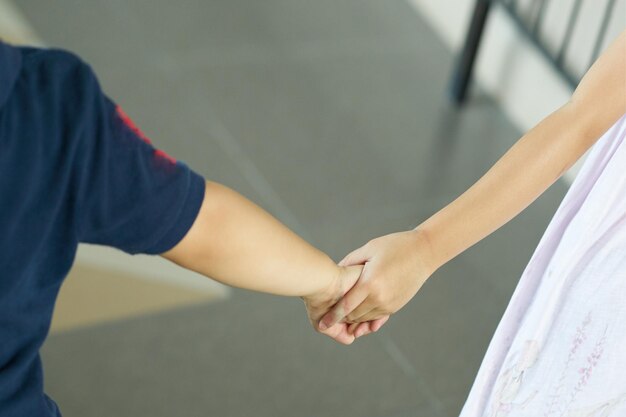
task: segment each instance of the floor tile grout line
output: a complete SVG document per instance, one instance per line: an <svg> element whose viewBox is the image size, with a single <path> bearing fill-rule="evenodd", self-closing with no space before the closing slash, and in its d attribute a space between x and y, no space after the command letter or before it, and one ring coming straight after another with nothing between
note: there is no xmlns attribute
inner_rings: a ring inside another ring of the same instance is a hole
<svg viewBox="0 0 626 417"><path fill-rule="evenodd" d="M202 100L199 96L193 98L205 103L203 106L206 110L207 117L205 119L204 128L210 138L224 151L237 167L240 171L244 178L261 197L278 218L292 228L298 234L309 242L313 243L311 234L287 205L264 175L245 151L239 142L226 126L216 115L215 111Z"/></svg>
<svg viewBox="0 0 626 417"><path fill-rule="evenodd" d="M385 351L396 365L404 372L407 377L416 381L418 389L426 396L432 409L436 411L439 416L445 416L445 409L443 404L439 399L428 387L424 380L420 376L409 360L404 354L393 340L388 336L379 335L378 338L382 344Z"/></svg>

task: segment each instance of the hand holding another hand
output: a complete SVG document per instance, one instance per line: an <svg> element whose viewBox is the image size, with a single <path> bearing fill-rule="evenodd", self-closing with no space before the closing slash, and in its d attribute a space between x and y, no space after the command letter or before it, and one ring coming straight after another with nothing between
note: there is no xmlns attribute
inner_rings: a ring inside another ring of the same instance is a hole
<svg viewBox="0 0 626 417"><path fill-rule="evenodd" d="M343 266L364 265L359 279L319 322L319 329L323 333L331 330L341 334L343 340L359 337L379 329L390 316L401 308L413 297L436 268L432 260L427 238L421 230L414 230L391 234L373 240L346 256L338 265Z"/></svg>
<svg viewBox="0 0 626 417"><path fill-rule="evenodd" d="M330 337L340 343L348 345L352 343L356 339L355 335L348 332L349 324L344 322L338 322L328 326L323 331L319 326L320 319L351 289L358 280L363 268L362 266L350 266L348 267L340 267L337 278L327 290L322 294L318 294L307 297L302 297L306 307L310 323L317 331ZM384 324L385 320L376 320L370 323L363 323L364 329L361 334L363 335L376 331Z"/></svg>

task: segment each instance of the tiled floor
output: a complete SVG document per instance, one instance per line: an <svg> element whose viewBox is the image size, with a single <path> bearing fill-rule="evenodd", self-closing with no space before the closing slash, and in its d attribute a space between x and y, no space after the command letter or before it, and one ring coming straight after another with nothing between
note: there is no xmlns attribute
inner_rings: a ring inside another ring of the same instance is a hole
<svg viewBox="0 0 626 417"><path fill-rule="evenodd" d="M255 200L336 259L372 237L416 225L475 181L519 135L490 99L479 95L461 112L447 104L446 89L453 56L404 0L182 0L56 0L19 0L21 10L48 44L75 50L94 66L104 86L158 145L208 177L226 183ZM68 416L338 416L372 417L415 416L450 417L458 415L490 337L528 258L567 187L559 183L514 221L437 272L420 293L383 331L348 348L331 343L309 330L299 301L235 291L228 300L52 335L43 350L48 390Z"/></svg>

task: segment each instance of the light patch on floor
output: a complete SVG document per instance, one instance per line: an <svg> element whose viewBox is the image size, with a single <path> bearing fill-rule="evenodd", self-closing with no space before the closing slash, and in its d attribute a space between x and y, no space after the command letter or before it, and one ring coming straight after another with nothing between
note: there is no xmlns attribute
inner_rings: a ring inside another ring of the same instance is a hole
<svg viewBox="0 0 626 417"><path fill-rule="evenodd" d="M11 0L0 0L0 38L11 43L18 44L43 45L43 44L40 38Z"/></svg>
<svg viewBox="0 0 626 417"><path fill-rule="evenodd" d="M195 272L183 268L159 256L152 256L139 254L135 255L129 255L120 250L105 246L85 244L80 243L78 249L75 264L119 273L127 275L136 276L149 280L197 291L205 291L220 294L225 297L229 294L230 288Z"/></svg>
<svg viewBox="0 0 626 417"><path fill-rule="evenodd" d="M149 280L132 275L85 266L77 265L72 270L63 285L57 302L53 318L51 332L56 333L112 321L125 319L213 301L223 297L218 290L214 293L196 290Z"/></svg>

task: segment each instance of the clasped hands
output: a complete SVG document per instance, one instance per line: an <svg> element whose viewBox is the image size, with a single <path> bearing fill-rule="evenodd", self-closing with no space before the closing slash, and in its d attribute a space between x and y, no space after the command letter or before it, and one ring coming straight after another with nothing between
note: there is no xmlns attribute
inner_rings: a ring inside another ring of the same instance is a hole
<svg viewBox="0 0 626 417"><path fill-rule="evenodd" d="M373 240L349 254L338 264L339 270L338 276L326 290L321 293L303 298L311 324L315 330L332 338L340 343L348 345L360 337L378 331L387 321L391 315L399 310L413 297L436 268L428 243L428 239L422 231L416 229L409 231L391 234Z"/></svg>

